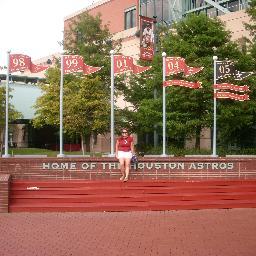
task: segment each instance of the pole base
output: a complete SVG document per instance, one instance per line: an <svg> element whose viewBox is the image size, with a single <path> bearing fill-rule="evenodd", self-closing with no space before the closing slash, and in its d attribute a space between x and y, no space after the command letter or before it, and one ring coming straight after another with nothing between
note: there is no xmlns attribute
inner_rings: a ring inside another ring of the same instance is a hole
<svg viewBox="0 0 256 256"><path fill-rule="evenodd" d="M65 157L65 154L61 153L57 155L58 158L62 158Z"/></svg>
<svg viewBox="0 0 256 256"><path fill-rule="evenodd" d="M12 156L9 154L5 154L1 156L3 157L1 158L8 158Z"/></svg>

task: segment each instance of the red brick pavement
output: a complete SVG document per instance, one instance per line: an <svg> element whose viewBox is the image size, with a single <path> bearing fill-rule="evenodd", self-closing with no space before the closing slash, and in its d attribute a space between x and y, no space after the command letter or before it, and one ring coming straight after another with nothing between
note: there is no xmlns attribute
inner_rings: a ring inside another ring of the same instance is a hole
<svg viewBox="0 0 256 256"><path fill-rule="evenodd" d="M192 256L222 255L229 256L256 256L256 209L230 209L225 210L150 211L138 212L57 213L22 213L0 214L0 256L7 256L42 256L96 256L100 255L123 256L159 255Z"/></svg>

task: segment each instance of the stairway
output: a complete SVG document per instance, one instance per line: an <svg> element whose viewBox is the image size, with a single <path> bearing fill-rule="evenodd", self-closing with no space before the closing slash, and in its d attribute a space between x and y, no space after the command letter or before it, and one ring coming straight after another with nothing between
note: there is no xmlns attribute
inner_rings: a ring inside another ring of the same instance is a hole
<svg viewBox="0 0 256 256"><path fill-rule="evenodd" d="M126 183L115 180L86 181L82 180L42 181L25 180L15 180L11 182L9 209L10 212L76 212L131 211L162 210L208 209L233 208L256 208L256 180L224 180L182 181L146 180L144 181L130 180Z"/></svg>

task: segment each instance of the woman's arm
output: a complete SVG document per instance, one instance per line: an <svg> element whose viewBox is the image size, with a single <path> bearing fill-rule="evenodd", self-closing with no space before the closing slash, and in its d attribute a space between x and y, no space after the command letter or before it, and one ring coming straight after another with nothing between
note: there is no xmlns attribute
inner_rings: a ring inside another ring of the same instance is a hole
<svg viewBox="0 0 256 256"><path fill-rule="evenodd" d="M116 148L115 152L116 158L118 153L119 140L117 138L116 144Z"/></svg>
<svg viewBox="0 0 256 256"><path fill-rule="evenodd" d="M134 142L132 140L131 145L131 150L132 154L135 154L134 147Z"/></svg>

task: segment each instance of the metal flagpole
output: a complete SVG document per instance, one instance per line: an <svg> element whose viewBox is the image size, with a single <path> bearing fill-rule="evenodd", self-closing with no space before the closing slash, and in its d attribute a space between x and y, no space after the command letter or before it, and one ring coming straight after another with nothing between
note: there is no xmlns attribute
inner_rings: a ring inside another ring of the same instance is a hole
<svg viewBox="0 0 256 256"><path fill-rule="evenodd" d="M110 51L111 61L111 128L110 126L111 134L111 151L109 156L112 157L114 156L114 123L114 50L112 50Z"/></svg>
<svg viewBox="0 0 256 256"><path fill-rule="evenodd" d="M59 133L60 137L59 136L60 141L59 144L60 150L58 155L56 156L59 157L63 157L65 156L63 152L63 90L64 72L64 62L63 64L64 59L64 55L61 55L61 71L60 88L60 107L59 112L60 110L60 129Z"/></svg>
<svg viewBox="0 0 256 256"><path fill-rule="evenodd" d="M217 105L217 101L215 97L216 93L217 93L217 89L214 89L214 116L213 133L213 146L212 157L217 157L216 150L216 128L217 130L216 123L216 113ZM213 56L214 66L214 85L215 85L217 80L216 75L216 63L218 58L217 56Z"/></svg>
<svg viewBox="0 0 256 256"><path fill-rule="evenodd" d="M156 8L156 4L155 0L153 1L154 7L154 12L153 19L154 19L152 24L153 28L154 42L153 40L154 52L154 56L156 53L156 48L157 38L156 29L157 21ZM155 123L154 128L154 147L157 147L158 145L158 137L157 130L157 126ZM154 88L154 98L156 101L157 97L157 90L158 89Z"/></svg>
<svg viewBox="0 0 256 256"><path fill-rule="evenodd" d="M8 153L8 132L9 112L8 113L9 105L9 81L10 59L10 51L8 51L7 54L7 66L6 83L6 106L5 123L5 152L3 156L1 156L6 158L11 156Z"/></svg>
<svg viewBox="0 0 256 256"><path fill-rule="evenodd" d="M163 147L162 156L166 156L166 89L164 85L163 86ZM163 63L163 85L166 79L166 53L164 52L162 53Z"/></svg>

